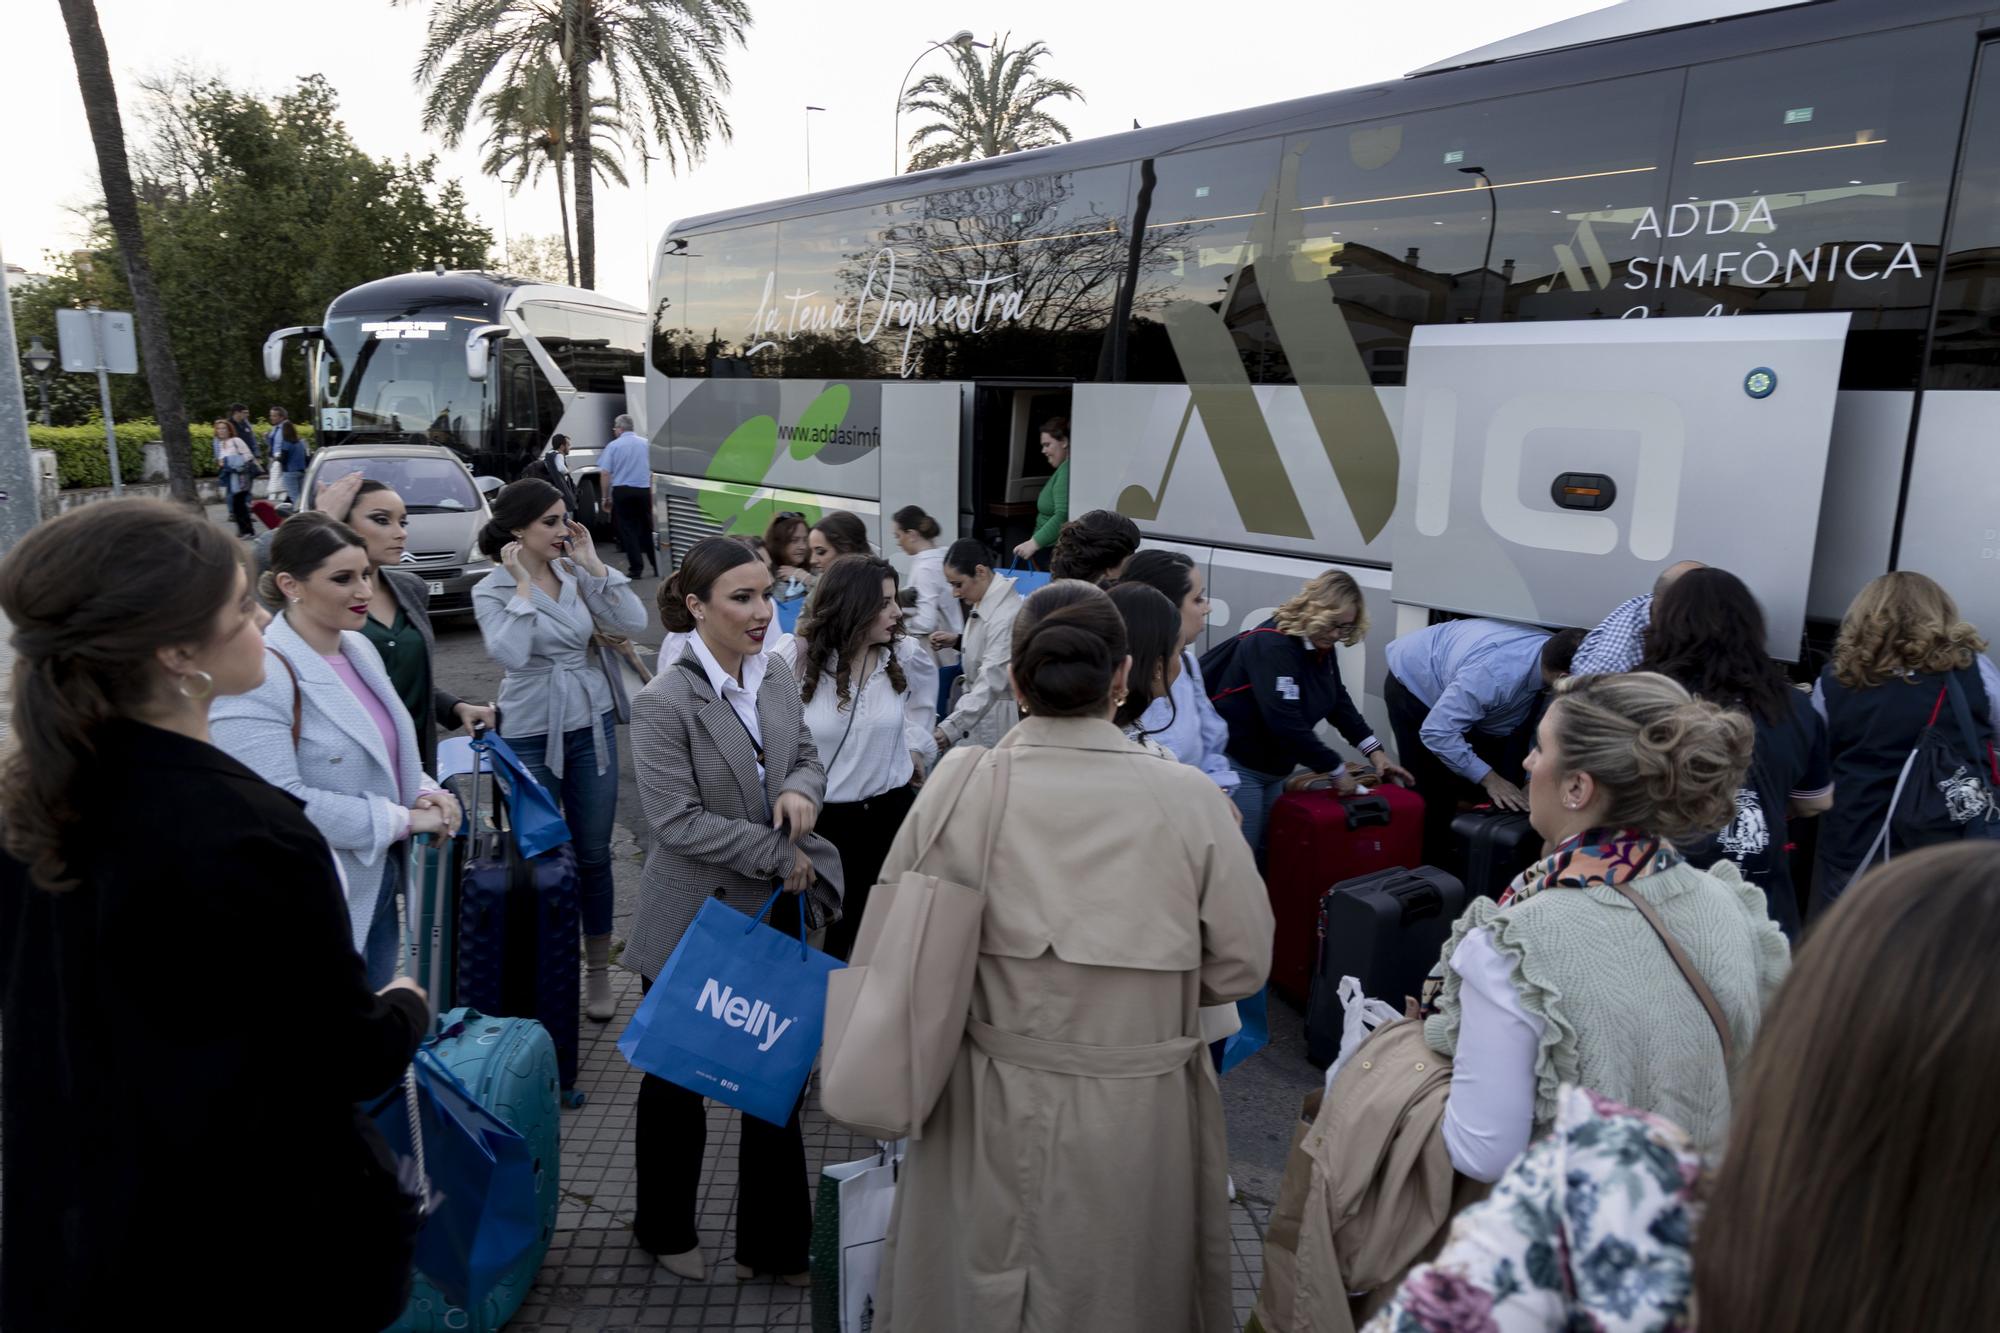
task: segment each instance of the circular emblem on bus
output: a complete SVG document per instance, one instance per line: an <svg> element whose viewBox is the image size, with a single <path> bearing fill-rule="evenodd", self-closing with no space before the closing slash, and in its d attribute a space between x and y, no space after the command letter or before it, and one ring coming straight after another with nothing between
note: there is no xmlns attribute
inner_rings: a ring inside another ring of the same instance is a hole
<svg viewBox="0 0 2000 1333"><path fill-rule="evenodd" d="M1760 400L1768 397L1774 392L1777 385L1777 376L1770 368L1758 367L1747 374L1744 381L1745 392L1752 398Z"/></svg>

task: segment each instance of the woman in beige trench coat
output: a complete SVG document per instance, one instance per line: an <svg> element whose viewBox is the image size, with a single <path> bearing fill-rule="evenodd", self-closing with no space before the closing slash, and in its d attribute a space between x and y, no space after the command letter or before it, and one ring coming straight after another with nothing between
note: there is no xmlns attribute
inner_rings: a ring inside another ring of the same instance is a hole
<svg viewBox="0 0 2000 1333"><path fill-rule="evenodd" d="M1015 625L1012 683L1027 716L1003 739L1010 770L989 874L978 877L995 784L996 751L958 750L944 765L978 764L923 867L982 889L988 896L966 1037L946 1089L905 1160L878 1296L878 1326L902 1333L1034 1330L1229 1330L1232 1319L1225 1135L1217 1082L1198 1028L1197 1009L1253 995L1267 975L1273 922L1253 859L1221 795L1204 774L1128 742L1109 718L1126 690L1123 622L1102 592L1081 583L1059 581L1031 597ZM909 867L957 782L940 771L907 816L882 873L891 880Z"/></svg>

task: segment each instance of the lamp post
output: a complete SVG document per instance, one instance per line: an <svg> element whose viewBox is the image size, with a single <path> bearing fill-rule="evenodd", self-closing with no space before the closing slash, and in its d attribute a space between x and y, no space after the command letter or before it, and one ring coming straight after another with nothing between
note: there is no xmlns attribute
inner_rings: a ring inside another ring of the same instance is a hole
<svg viewBox="0 0 2000 1333"><path fill-rule="evenodd" d="M901 83L892 120L892 176L900 172L899 162L902 148L899 131L900 111L905 90L916 64L932 51L948 46L956 47L962 50L990 49L990 44L976 41L971 31L962 29L948 39L930 43L912 62Z"/></svg>
<svg viewBox="0 0 2000 1333"><path fill-rule="evenodd" d="M48 393L48 377L56 359L56 354L46 347L39 335L31 337L30 347L23 353L23 361L37 378L40 402L39 417L40 424L48 427L51 423Z"/></svg>
<svg viewBox="0 0 2000 1333"><path fill-rule="evenodd" d="M1484 185L1489 197L1489 226L1484 255L1482 260L1478 304L1474 322L1483 317L1484 298L1497 222L1497 200L1492 182L1482 166L1466 166L1458 168L1461 173L1477 176Z"/></svg>
<svg viewBox="0 0 2000 1333"><path fill-rule="evenodd" d="M811 113L826 111L824 107L807 104L804 108L805 114L806 182L806 192L811 193L811 142L810 133Z"/></svg>

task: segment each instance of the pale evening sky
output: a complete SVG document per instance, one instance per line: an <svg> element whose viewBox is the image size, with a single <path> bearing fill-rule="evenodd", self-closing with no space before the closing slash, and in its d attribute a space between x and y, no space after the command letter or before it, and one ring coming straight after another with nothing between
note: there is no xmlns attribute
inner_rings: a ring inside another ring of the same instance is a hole
<svg viewBox="0 0 2000 1333"><path fill-rule="evenodd" d="M648 257L663 228L673 219L802 193L806 187L808 103L827 108L811 114L811 183L821 190L889 175L897 81L924 45L965 27L982 40L1011 30L1015 45L1038 37L1053 48L1044 73L1079 84L1089 101L1054 107L1079 139L1265 103L1393 78L1445 56L1602 6L1601 0L1403 0L1381 5L1235 5L1166 0L1143 7L1059 0L885 0L853 7L797 0L754 0L746 46L728 56L734 87L725 98L735 137L678 178L658 169L643 188L632 160L633 189L598 193L599 289L645 307ZM421 94L410 75L423 37L426 6L395 7L386 0L321 0L321 4L245 4L237 0L96 0L131 136L138 132L136 79L184 62L260 94L278 92L310 73L324 73L339 93L343 118L362 149L377 157L441 153L445 172L465 183L477 215L496 235L559 231L552 175L516 195L478 173L480 131L449 153L419 127ZM51 0L11 8L9 76L0 82L0 124L11 126L0 195L0 254L31 271L45 270L44 251L73 248L81 231L71 210L95 194L95 163L60 11ZM916 76L950 67L942 51L924 57Z"/></svg>

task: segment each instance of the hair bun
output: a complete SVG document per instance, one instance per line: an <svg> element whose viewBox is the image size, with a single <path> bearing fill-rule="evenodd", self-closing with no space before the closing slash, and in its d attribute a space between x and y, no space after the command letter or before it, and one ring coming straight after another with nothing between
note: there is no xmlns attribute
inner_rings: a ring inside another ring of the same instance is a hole
<svg viewBox="0 0 2000 1333"><path fill-rule="evenodd" d="M266 570L257 578L256 593L260 600L267 604L274 605L281 604L285 599L277 583L277 575L272 571Z"/></svg>

